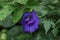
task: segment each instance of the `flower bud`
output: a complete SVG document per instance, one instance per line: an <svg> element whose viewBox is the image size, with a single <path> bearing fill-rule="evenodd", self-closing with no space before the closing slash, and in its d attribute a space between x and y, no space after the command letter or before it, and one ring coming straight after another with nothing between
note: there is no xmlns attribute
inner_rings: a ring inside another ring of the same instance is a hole
<svg viewBox="0 0 60 40"><path fill-rule="evenodd" d="M38 16L37 16L35 11L34 10L31 12L24 12L23 16L22 17L21 23L23 27L24 32L33 32L37 30L35 29L38 29L39 20Z"/></svg>

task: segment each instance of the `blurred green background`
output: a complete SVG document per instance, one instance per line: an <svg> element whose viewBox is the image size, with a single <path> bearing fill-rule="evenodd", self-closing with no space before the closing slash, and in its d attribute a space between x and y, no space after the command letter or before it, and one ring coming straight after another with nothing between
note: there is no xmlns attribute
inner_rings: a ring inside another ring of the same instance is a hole
<svg viewBox="0 0 60 40"><path fill-rule="evenodd" d="M60 40L60 0L0 0L0 40ZM19 25L19 23L21 20L21 18L24 12L27 11L32 11L30 10L35 10L40 20L39 28L34 32L32 33L24 33L23 29L21 25Z"/></svg>

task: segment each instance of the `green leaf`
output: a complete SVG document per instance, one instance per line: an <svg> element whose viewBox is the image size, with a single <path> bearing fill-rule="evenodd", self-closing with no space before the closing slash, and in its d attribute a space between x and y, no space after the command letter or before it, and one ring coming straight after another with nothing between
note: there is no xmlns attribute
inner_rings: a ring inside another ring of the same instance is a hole
<svg viewBox="0 0 60 40"><path fill-rule="evenodd" d="M52 26L53 29L55 26L56 26L54 22L55 21L50 21Z"/></svg>
<svg viewBox="0 0 60 40"><path fill-rule="evenodd" d="M8 29L7 36L7 40L12 40L14 37L23 32L21 26L16 26L12 27L9 31Z"/></svg>
<svg viewBox="0 0 60 40"><path fill-rule="evenodd" d="M24 34L21 34L15 37L14 40L24 40L26 38L26 34L22 33Z"/></svg>
<svg viewBox="0 0 60 40"><path fill-rule="evenodd" d="M48 35L47 35L49 40L54 40L55 39L51 31L50 33L49 31Z"/></svg>
<svg viewBox="0 0 60 40"><path fill-rule="evenodd" d="M36 39L34 40L40 40L41 38L40 34L37 34Z"/></svg>
<svg viewBox="0 0 60 40"><path fill-rule="evenodd" d="M11 14L11 12L15 9L13 7L6 5L2 7L4 8L0 10L0 21L4 19L9 15Z"/></svg>
<svg viewBox="0 0 60 40"><path fill-rule="evenodd" d="M60 21L60 19L58 19L56 23L57 25Z"/></svg>
<svg viewBox="0 0 60 40"><path fill-rule="evenodd" d="M51 9L55 9L55 6L51 5L49 5L47 6Z"/></svg>
<svg viewBox="0 0 60 40"><path fill-rule="evenodd" d="M41 32L39 33L38 33L34 35L32 35L31 40L48 40L47 36L43 33L45 32Z"/></svg>
<svg viewBox="0 0 60 40"><path fill-rule="evenodd" d="M0 0L1 1L9 1L7 0Z"/></svg>
<svg viewBox="0 0 60 40"><path fill-rule="evenodd" d="M5 5L12 7L10 6L14 3L12 2L4 1L0 1L0 6L5 7L3 6L7 6Z"/></svg>
<svg viewBox="0 0 60 40"><path fill-rule="evenodd" d="M35 0L29 0L26 5L29 6L36 6L40 4Z"/></svg>
<svg viewBox="0 0 60 40"><path fill-rule="evenodd" d="M55 24L53 20L49 19L50 20L43 20L43 22L42 22L44 26L45 32L46 34L50 29L50 27L54 28L55 26Z"/></svg>
<svg viewBox="0 0 60 40"><path fill-rule="evenodd" d="M60 40L60 35L58 36L56 36L55 40Z"/></svg>
<svg viewBox="0 0 60 40"><path fill-rule="evenodd" d="M14 0L0 0L0 2L12 2Z"/></svg>
<svg viewBox="0 0 60 40"><path fill-rule="evenodd" d="M55 0L51 3L55 4L59 2L59 0Z"/></svg>
<svg viewBox="0 0 60 40"><path fill-rule="evenodd" d="M37 6L34 9L37 13L41 14L41 16L45 16L48 13L48 11L45 6L42 5ZM39 16L40 16L40 15Z"/></svg>
<svg viewBox="0 0 60 40"><path fill-rule="evenodd" d="M59 2L59 0L42 0L42 4L44 5L49 4L55 4Z"/></svg>
<svg viewBox="0 0 60 40"><path fill-rule="evenodd" d="M43 5L45 5L52 2L54 0L42 0Z"/></svg>
<svg viewBox="0 0 60 40"><path fill-rule="evenodd" d="M37 5L38 7L39 3L38 4L37 0L29 0L26 5L27 8L31 8L29 9L32 10L36 8Z"/></svg>
<svg viewBox="0 0 60 40"><path fill-rule="evenodd" d="M43 21L44 25L45 32L46 34L49 30L51 26L51 24L50 20L45 20Z"/></svg>
<svg viewBox="0 0 60 40"><path fill-rule="evenodd" d="M23 12L23 9L17 9L13 12L12 17L13 23L15 23L19 21L22 16Z"/></svg>
<svg viewBox="0 0 60 40"><path fill-rule="evenodd" d="M11 14L4 19L5 20L0 21L0 26L4 26L2 27L6 28L10 27L14 25L13 23Z"/></svg>
<svg viewBox="0 0 60 40"><path fill-rule="evenodd" d="M14 1L24 5L29 1L27 0L14 0Z"/></svg>
<svg viewBox="0 0 60 40"><path fill-rule="evenodd" d="M58 28L54 28L52 31L52 32L54 36L55 38L56 36L57 35L59 31Z"/></svg>

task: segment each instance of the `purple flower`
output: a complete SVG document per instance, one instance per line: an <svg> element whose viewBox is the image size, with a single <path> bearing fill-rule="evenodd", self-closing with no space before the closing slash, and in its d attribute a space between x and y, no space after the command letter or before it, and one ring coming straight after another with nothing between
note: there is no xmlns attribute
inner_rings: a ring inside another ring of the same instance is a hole
<svg viewBox="0 0 60 40"><path fill-rule="evenodd" d="M25 12L22 17L21 23L23 27L24 32L33 32L37 29L38 29L39 20L37 14L36 16L36 12L34 10L31 12Z"/></svg>

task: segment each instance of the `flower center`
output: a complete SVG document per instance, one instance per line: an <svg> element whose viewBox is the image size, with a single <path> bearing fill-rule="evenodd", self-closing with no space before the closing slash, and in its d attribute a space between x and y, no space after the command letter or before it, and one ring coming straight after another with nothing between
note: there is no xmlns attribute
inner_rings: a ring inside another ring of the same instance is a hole
<svg viewBox="0 0 60 40"><path fill-rule="evenodd" d="M31 15L28 16L26 16L25 19L25 23L29 26L31 26L35 24L35 21L31 19L33 19L33 16Z"/></svg>
<svg viewBox="0 0 60 40"><path fill-rule="evenodd" d="M32 18L32 15L27 16L25 18L25 22L29 22Z"/></svg>

